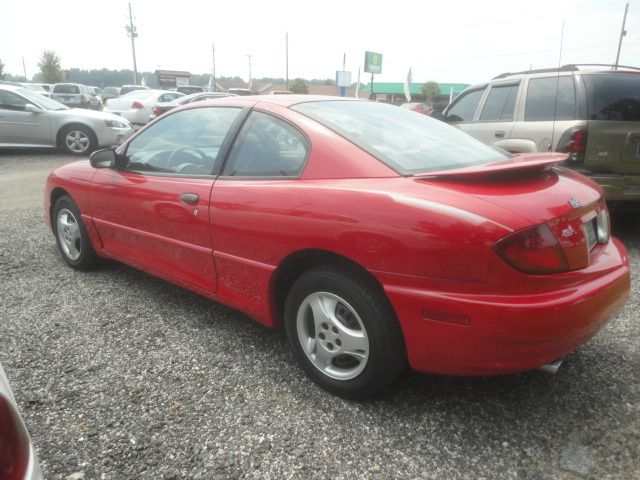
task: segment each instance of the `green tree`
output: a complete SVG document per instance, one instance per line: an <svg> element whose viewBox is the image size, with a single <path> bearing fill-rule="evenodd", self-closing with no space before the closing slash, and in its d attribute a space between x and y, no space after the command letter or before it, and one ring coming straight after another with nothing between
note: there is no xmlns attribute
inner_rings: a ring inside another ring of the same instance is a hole
<svg viewBox="0 0 640 480"><path fill-rule="evenodd" d="M3 64L1 60L0 61L0 80L3 80L4 78L4 69L5 65Z"/></svg>
<svg viewBox="0 0 640 480"><path fill-rule="evenodd" d="M301 78L296 78L298 79L293 80L290 85L290 91L294 93L303 94L308 94L308 88L307 84L305 80Z"/></svg>
<svg viewBox="0 0 640 480"><path fill-rule="evenodd" d="M437 82L432 81L428 81L421 87L421 92L426 101L432 104L435 102L440 95L440 88Z"/></svg>
<svg viewBox="0 0 640 480"><path fill-rule="evenodd" d="M64 81L65 76L61 66L61 60L55 52L51 50L45 50L42 55L38 64L40 71L38 75L38 81L45 83L58 83Z"/></svg>

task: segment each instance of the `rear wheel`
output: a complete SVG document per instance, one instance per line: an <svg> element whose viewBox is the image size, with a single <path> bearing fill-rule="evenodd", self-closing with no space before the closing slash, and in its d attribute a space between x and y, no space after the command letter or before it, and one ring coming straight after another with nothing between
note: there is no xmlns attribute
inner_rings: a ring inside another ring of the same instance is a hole
<svg viewBox="0 0 640 480"><path fill-rule="evenodd" d="M95 267L98 258L92 246L78 208L70 197L65 195L59 198L55 203L53 213L52 223L58 247L63 259L67 265L73 268L81 270L89 270Z"/></svg>
<svg viewBox="0 0 640 480"><path fill-rule="evenodd" d="M285 325L287 336L295 357L311 379L330 392L349 398L362 398L370 396L382 390L395 380L404 368L406 363L403 337L395 315L383 292L373 281L362 274L339 266L327 266L314 269L306 273L295 282L288 295L285 307Z"/></svg>

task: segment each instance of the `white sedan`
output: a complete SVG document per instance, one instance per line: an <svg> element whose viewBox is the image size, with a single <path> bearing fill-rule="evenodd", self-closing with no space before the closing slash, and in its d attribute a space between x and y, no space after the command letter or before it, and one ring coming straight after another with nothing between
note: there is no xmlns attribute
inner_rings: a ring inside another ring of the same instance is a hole
<svg viewBox="0 0 640 480"><path fill-rule="evenodd" d="M167 103L185 95L179 92L162 90L136 90L114 99L108 99L103 111L122 116L134 124L142 125L147 124L154 105Z"/></svg>

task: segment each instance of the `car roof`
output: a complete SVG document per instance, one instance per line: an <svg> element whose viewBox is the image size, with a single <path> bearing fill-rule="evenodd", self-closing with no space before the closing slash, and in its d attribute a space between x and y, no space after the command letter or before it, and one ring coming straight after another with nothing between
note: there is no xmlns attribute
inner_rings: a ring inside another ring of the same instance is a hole
<svg viewBox="0 0 640 480"><path fill-rule="evenodd" d="M357 99L349 97L341 97L322 95L294 94L290 95L259 95L228 97L223 98L232 98L235 100L245 100L265 103L269 103L286 107L301 103L321 101L347 101L366 100L364 99Z"/></svg>
<svg viewBox="0 0 640 480"><path fill-rule="evenodd" d="M24 87L20 86L16 86L8 84L0 84L0 89L11 91L18 91L16 90L24 89Z"/></svg>

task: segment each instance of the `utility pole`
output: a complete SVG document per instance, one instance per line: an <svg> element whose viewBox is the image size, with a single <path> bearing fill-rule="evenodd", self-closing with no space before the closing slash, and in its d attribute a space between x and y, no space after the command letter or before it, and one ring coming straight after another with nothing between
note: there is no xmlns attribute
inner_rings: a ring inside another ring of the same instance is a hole
<svg viewBox="0 0 640 480"><path fill-rule="evenodd" d="M625 9L619 40L619 41L616 58L614 68L614 70L617 70L618 66L620 53L621 49L621 46L623 38L626 34L625 27L626 19L629 6L629 2L626 3Z"/></svg>
<svg viewBox="0 0 640 480"><path fill-rule="evenodd" d="M216 45L212 44L212 59L213 63L212 72L212 85L210 89L208 90L215 92L216 90L216 80L215 59L215 46Z"/></svg>
<svg viewBox="0 0 640 480"><path fill-rule="evenodd" d="M131 4L130 1L128 5L129 11L129 25L126 25L125 28L128 34L131 39L131 43L133 59L134 79L134 84L136 85L138 84L137 75L137 67L135 49L135 38L138 37L137 30L133 24L132 17Z"/></svg>
<svg viewBox="0 0 640 480"><path fill-rule="evenodd" d="M342 74L343 76L346 69L346 53L343 53ZM339 86L339 93L341 97L345 97L346 95L346 87L342 86ZM336 76L336 83L339 81L338 74Z"/></svg>
<svg viewBox="0 0 640 480"><path fill-rule="evenodd" d="M286 71L286 90L289 91L289 72L288 57L289 59L288 50L288 32L286 32L285 39L285 43Z"/></svg>
<svg viewBox="0 0 640 480"><path fill-rule="evenodd" d="M252 90L252 83L251 66L251 62L252 54L247 54L246 56L248 59L249 75L249 79L248 86L249 90Z"/></svg>
<svg viewBox="0 0 640 480"><path fill-rule="evenodd" d="M25 64L24 57L22 57L23 70L25 81L25 82L28 81L27 77L26 68Z"/></svg>

